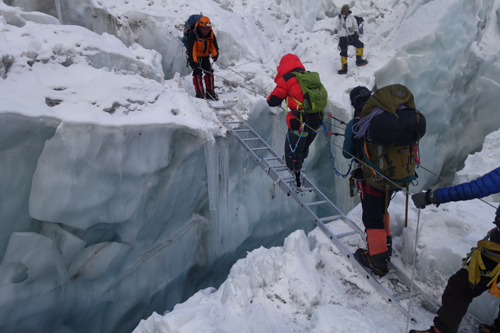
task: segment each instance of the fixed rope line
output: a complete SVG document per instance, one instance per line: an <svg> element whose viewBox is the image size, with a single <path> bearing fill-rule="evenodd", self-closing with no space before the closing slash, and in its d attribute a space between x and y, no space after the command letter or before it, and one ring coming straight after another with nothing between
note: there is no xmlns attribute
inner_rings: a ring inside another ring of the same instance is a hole
<svg viewBox="0 0 500 333"><path fill-rule="evenodd" d="M237 72L228 66L224 64L220 64L226 67L226 69L232 70L231 71L245 79L247 81L259 88L263 90L266 95L268 95L268 94L267 90L258 85L251 81L247 78L241 74Z"/></svg>
<svg viewBox="0 0 500 333"><path fill-rule="evenodd" d="M406 191L406 189L398 185L385 176L379 172L375 170L370 166L359 159L338 145L332 142L326 137L323 138L348 154L359 163L371 169L383 178L398 188L404 193L413 196L413 194ZM203 72L212 74L229 82L233 83L242 88L264 97L267 98L267 97L253 90L243 86L236 82L227 79L221 76L217 75L202 68L200 68ZM417 165L419 167L452 185L454 185L453 183L427 169L421 165ZM478 199L491 207L498 209L495 206L483 200L484 199ZM330 115L330 117L340 122L342 124L346 123ZM314 131L315 130L305 123L303 125ZM330 123L327 123L333 126L342 129L345 129L341 127ZM337 136L344 134L336 133L331 134ZM265 91L265 89L257 85L256 86ZM281 105L280 108L286 111ZM240 74L233 70L237 74L241 76ZM296 119L300 119L294 116ZM255 83L249 81L253 84Z"/></svg>
<svg viewBox="0 0 500 333"><path fill-rule="evenodd" d="M234 84L240 87L256 94L257 95L267 98L267 96L265 96L256 91L246 87L237 82L233 81L232 81L214 73L206 70L200 67L198 68L203 72L208 73L206 74L211 74L222 79L226 81Z"/></svg>

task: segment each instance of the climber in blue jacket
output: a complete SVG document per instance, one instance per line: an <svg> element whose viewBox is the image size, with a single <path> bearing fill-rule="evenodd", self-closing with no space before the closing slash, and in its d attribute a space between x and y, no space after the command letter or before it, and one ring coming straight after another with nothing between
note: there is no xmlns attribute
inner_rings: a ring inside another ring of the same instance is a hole
<svg viewBox="0 0 500 333"><path fill-rule="evenodd" d="M472 251L467 264L450 278L442 296L442 304L434 320L434 326L426 330L410 330L410 333L449 333L456 332L461 321L473 299L489 289L491 294L500 294L497 288L497 279L489 274L500 265L500 218L500 205L497 210L494 222L497 226L490 231L485 239L478 243L477 255L483 260L485 268L471 267L476 261L469 260L475 255ZM483 197L500 192L500 167L473 181L446 188L417 193L412 196L412 200L417 208L424 208L428 205L435 204L437 205L452 201L460 201ZM500 333L500 312L492 325L480 324L479 333Z"/></svg>

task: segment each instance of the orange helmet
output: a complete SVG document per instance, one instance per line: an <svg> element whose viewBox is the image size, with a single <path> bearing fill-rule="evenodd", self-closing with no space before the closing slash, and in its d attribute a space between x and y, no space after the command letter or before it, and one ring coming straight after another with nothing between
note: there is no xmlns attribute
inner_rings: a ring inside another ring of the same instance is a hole
<svg viewBox="0 0 500 333"><path fill-rule="evenodd" d="M209 18L205 16L202 16L199 20L199 25L202 27L209 27L209 28L211 27L211 23Z"/></svg>

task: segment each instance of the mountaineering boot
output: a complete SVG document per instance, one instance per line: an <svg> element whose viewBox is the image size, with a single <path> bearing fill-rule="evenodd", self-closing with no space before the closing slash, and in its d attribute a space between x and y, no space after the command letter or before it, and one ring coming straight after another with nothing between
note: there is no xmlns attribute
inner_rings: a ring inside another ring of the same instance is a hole
<svg viewBox="0 0 500 333"><path fill-rule="evenodd" d="M342 67L338 72L338 74L343 75L343 74L347 74L347 57L341 56L341 63Z"/></svg>
<svg viewBox="0 0 500 333"><path fill-rule="evenodd" d="M206 96L205 94L206 99L210 99L215 101L218 100L218 96L217 95L214 91L214 77L212 73L206 73L204 77L206 89Z"/></svg>
<svg viewBox="0 0 500 333"><path fill-rule="evenodd" d="M373 273L380 276L385 276L388 272L388 268L387 264L390 258L388 252L386 252L374 255L370 255L366 249L358 248L355 253L355 257L362 265L371 269Z"/></svg>
<svg viewBox="0 0 500 333"><path fill-rule="evenodd" d="M207 91L205 95L205 99L207 99L215 101L219 100L218 95L214 92L209 92Z"/></svg>
<svg viewBox="0 0 500 333"><path fill-rule="evenodd" d="M202 76L200 75L197 75L193 76L193 83L195 87L196 95L197 99L198 98L204 99L205 97L202 79Z"/></svg>
<svg viewBox="0 0 500 333"><path fill-rule="evenodd" d="M432 327L426 330L413 330L413 329L408 332L410 333L442 333L434 327L432 325Z"/></svg>
<svg viewBox="0 0 500 333"><path fill-rule="evenodd" d="M367 60L363 59L362 60L363 54L363 48L357 48L356 51L356 64L359 68L359 66L363 66L367 64L368 62Z"/></svg>

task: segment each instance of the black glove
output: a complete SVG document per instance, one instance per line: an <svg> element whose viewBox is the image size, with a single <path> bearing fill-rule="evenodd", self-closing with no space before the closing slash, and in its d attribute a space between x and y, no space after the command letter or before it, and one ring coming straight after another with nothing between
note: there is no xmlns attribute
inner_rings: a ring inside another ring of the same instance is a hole
<svg viewBox="0 0 500 333"><path fill-rule="evenodd" d="M295 176L296 180L297 188L300 188L301 186L300 170L296 171L295 172Z"/></svg>
<svg viewBox="0 0 500 333"><path fill-rule="evenodd" d="M297 117L301 116L300 115L300 114L299 110L295 109L290 111L292 112L292 116Z"/></svg>
<svg viewBox="0 0 500 333"><path fill-rule="evenodd" d="M416 207L420 209L424 209L427 205L436 204L438 207L439 203L439 202L435 196L433 190L429 189L425 192L421 192L417 193L412 196L412 199Z"/></svg>
<svg viewBox="0 0 500 333"><path fill-rule="evenodd" d="M218 52L216 55L212 57L213 61L216 62L219 56Z"/></svg>
<svg viewBox="0 0 500 333"><path fill-rule="evenodd" d="M190 66L194 69L196 69L198 67L198 63L194 62L193 59L188 59L189 63Z"/></svg>

